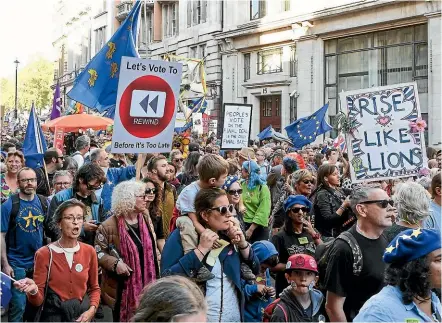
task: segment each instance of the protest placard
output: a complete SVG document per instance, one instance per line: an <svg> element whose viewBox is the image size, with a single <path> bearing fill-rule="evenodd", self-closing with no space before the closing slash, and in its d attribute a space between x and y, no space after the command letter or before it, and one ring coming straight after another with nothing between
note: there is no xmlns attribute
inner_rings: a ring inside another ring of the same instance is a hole
<svg viewBox="0 0 442 323"><path fill-rule="evenodd" d="M340 93L341 108L347 113L350 130L346 136L351 173L351 178L354 183L365 181L370 181L391 179L414 176L418 174L420 169L427 167L425 144L417 87L416 82L401 84L344 92Z"/></svg>
<svg viewBox="0 0 442 323"><path fill-rule="evenodd" d="M240 149L244 147L248 147L250 136L252 105L247 104L225 103L224 106L224 118L223 131L221 145L221 149Z"/></svg>
<svg viewBox="0 0 442 323"><path fill-rule="evenodd" d="M204 131L203 130L203 114L201 113L193 113L192 116L193 125L192 128L192 132L196 132L197 134L202 135Z"/></svg>
<svg viewBox="0 0 442 323"><path fill-rule="evenodd" d="M213 132L213 134L217 135L217 133L218 121L213 119L210 119L208 123L208 132L210 136Z"/></svg>
<svg viewBox="0 0 442 323"><path fill-rule="evenodd" d="M155 60L142 59L131 57L122 57L119 78L112 145L111 151L119 153L148 153L169 152L172 148L172 140L175 124L176 109L179 95L182 70L182 65L179 63Z"/></svg>

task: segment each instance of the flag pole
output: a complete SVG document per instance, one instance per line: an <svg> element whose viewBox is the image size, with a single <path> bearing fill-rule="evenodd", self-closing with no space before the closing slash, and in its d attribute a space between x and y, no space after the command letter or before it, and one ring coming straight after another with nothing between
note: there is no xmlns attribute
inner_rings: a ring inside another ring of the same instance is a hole
<svg viewBox="0 0 442 323"><path fill-rule="evenodd" d="M49 193L51 196L51 187L48 176L46 163L44 158L43 156L43 161L45 177L46 181L48 185Z"/></svg>

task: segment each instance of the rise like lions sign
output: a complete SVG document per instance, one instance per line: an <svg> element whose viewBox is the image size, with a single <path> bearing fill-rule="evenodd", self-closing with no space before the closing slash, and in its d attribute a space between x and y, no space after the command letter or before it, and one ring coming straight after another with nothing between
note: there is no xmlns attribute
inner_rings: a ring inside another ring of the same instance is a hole
<svg viewBox="0 0 442 323"><path fill-rule="evenodd" d="M416 83L400 84L346 92L340 93L341 106L347 114L351 130L346 136L351 172L351 176L353 183L416 176L421 169L427 167L427 162L423 129L416 125L421 125L421 115L417 87Z"/></svg>

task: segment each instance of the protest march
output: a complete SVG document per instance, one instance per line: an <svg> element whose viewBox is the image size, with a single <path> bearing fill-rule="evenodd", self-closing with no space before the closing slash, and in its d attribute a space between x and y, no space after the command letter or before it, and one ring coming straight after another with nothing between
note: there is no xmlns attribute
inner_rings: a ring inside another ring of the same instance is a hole
<svg viewBox="0 0 442 323"><path fill-rule="evenodd" d="M144 1L130 1L127 16L76 76L72 87L64 96L59 82L53 87L51 111L45 118L34 101L28 105L26 120L19 122L16 111L2 119L1 154L1 318L9 322L425 322L441 322L441 202L442 146L428 140L428 93L422 90L419 79L401 79L372 85L340 87L334 98L308 101L315 106L289 119L278 109L279 123L271 123L275 101L222 98L218 114L212 115L208 77L209 60L171 53L159 59L141 58L139 43L141 16L147 16ZM274 52L257 58L258 69L272 63ZM223 75L233 94L238 90L231 74ZM190 16L197 20L203 9L190 5ZM280 85L268 75L269 89ZM292 30L314 28L303 22ZM238 63L228 59L219 68ZM243 88L254 88L245 77ZM166 5L152 0L152 8ZM163 11L164 25L170 12ZM313 73L313 57L311 78L323 78ZM332 108L338 113L329 119ZM296 98L294 91L285 96ZM257 4L251 0L250 11ZM236 49L224 50L233 55Z"/></svg>

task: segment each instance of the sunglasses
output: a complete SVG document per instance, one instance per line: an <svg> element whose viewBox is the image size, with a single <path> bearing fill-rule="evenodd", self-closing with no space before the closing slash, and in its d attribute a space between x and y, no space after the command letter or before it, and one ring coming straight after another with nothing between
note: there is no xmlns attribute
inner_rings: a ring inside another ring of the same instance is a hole
<svg viewBox="0 0 442 323"><path fill-rule="evenodd" d="M234 208L233 204L231 204L227 206L223 206L210 208L210 210L216 210L222 214L222 215L226 215L228 212L231 213L233 212Z"/></svg>
<svg viewBox="0 0 442 323"><path fill-rule="evenodd" d="M237 189L239 190L228 190L228 194L231 195L241 195L243 191L242 189Z"/></svg>
<svg viewBox="0 0 442 323"><path fill-rule="evenodd" d="M309 185L309 183L313 185L314 184L314 180L303 180L302 182L307 185L308 183Z"/></svg>
<svg viewBox="0 0 442 323"><path fill-rule="evenodd" d="M174 159L175 162L183 162L184 159L182 158L178 158L180 159Z"/></svg>
<svg viewBox="0 0 442 323"><path fill-rule="evenodd" d="M377 200L365 201L358 203L361 204L377 204L382 208L386 208L389 206L387 205L394 206L394 201L390 199L391 200Z"/></svg>
<svg viewBox="0 0 442 323"><path fill-rule="evenodd" d="M157 192L156 188L149 188L145 190L145 194L155 194Z"/></svg>
<svg viewBox="0 0 442 323"><path fill-rule="evenodd" d="M103 184L100 184L95 186L91 185L89 183L86 185L88 190L97 190L102 188Z"/></svg>
<svg viewBox="0 0 442 323"><path fill-rule="evenodd" d="M291 208L290 211L295 214L299 213L299 211L302 211L303 213L307 213L311 210L309 208L305 207L293 207L295 208Z"/></svg>

